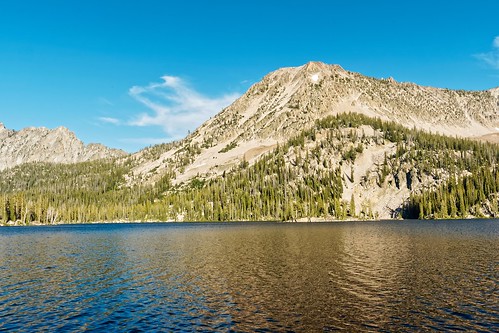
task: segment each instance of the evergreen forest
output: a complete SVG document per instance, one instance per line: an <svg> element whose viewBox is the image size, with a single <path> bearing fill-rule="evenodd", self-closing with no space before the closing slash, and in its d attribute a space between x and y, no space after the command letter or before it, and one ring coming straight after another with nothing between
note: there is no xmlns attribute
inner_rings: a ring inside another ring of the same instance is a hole
<svg viewBox="0 0 499 333"><path fill-rule="evenodd" d="M15 222L22 225L103 221L290 221L316 217L328 220L359 219L377 219L377 212L367 203L355 202L354 198L344 198L345 183L357 181L367 187L392 188L408 187L410 195L392 215L397 218L433 219L438 218L499 217L499 145L466 139L449 137L406 128L398 124L353 113L326 117L316 121L313 127L302 131L251 164L242 159L238 165L216 177L196 177L185 183L173 185L176 170L172 168L163 174L157 183L128 185L127 177L137 162L130 157L65 165L42 163L25 164L0 172L0 223ZM376 170L356 180L348 171L363 152L378 146L395 147L376 165ZM196 154L200 147L193 147L192 154Z"/></svg>

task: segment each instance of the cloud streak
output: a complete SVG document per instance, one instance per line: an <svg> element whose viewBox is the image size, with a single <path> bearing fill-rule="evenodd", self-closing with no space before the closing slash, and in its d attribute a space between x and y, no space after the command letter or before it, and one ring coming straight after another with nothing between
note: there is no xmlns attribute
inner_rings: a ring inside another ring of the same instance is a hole
<svg viewBox="0 0 499 333"><path fill-rule="evenodd" d="M492 49L490 52L482 53L475 55L475 57L479 59L489 66L493 68L494 69L499 70L499 36L496 36L493 41L492 45Z"/></svg>
<svg viewBox="0 0 499 333"><path fill-rule="evenodd" d="M120 125L121 123L121 121L119 119L110 117L100 117L98 118L101 122L116 125Z"/></svg>
<svg viewBox="0 0 499 333"><path fill-rule="evenodd" d="M156 83L152 83L146 86L134 86L129 89L129 95L152 111L150 112L141 114L132 119L128 124L134 126L161 126L166 134L172 139L178 139L184 137L190 129L192 130L233 102L233 101L241 95L235 93L213 98L203 95L192 88L181 78L173 76L162 76L162 82Z"/></svg>

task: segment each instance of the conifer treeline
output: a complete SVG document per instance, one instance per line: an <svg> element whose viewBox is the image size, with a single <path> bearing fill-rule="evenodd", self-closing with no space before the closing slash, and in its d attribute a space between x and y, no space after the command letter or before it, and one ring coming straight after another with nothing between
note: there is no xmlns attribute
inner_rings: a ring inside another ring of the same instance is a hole
<svg viewBox="0 0 499 333"><path fill-rule="evenodd" d="M442 184L432 191L427 190L415 195L411 195L409 202L404 206L404 216L410 218L417 218L421 219L432 218L455 218L459 217L464 218L470 215L477 217L482 217L486 215L495 217L499 216L499 170L497 165L492 168L486 167L478 168L473 175L461 176L453 174L447 182Z"/></svg>
<svg viewBox="0 0 499 333"><path fill-rule="evenodd" d="M250 166L246 161L221 176L212 179L194 178L187 184L172 186L173 171L168 172L153 186L126 186L125 177L133 166L134 160L105 160L68 165L46 164L26 164L0 172L0 222L19 221L25 225L37 220L42 223L59 222L173 220L197 221L270 220L292 220L309 217L321 217L341 220L348 217L375 218L375 214L369 206L349 200L342 200L345 178L353 182L353 167L351 175L344 172L365 149L387 143L396 143L396 152L386 156L374 174L378 186L415 187L416 183L423 184L399 210L403 218L439 218L489 215L498 216L499 176L498 172L499 146L465 139L452 138L404 128L398 124L355 114L341 114L318 120L313 128L303 131ZM362 125L375 129L375 135L365 135Z"/></svg>

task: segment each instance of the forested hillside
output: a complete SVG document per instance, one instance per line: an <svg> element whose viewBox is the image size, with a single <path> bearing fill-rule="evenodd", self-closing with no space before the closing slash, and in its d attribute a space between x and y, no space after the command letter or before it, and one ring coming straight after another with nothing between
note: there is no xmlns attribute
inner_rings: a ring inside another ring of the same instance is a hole
<svg viewBox="0 0 499 333"><path fill-rule="evenodd" d="M132 158L104 160L66 165L41 163L25 164L0 172L0 222L16 221L20 224L67 222L112 221L212 221L267 220L283 221L318 218L327 220L356 218L369 219L388 217L421 218L444 218L498 216L499 184L499 146L467 139L447 137L407 128L397 124L353 113L327 117L315 122L313 127L300 132L262 157L252 165L242 159L239 164L221 175L196 177L184 183L173 185L171 181L176 176L173 169L167 172L154 185L129 185L128 175L138 162Z"/></svg>

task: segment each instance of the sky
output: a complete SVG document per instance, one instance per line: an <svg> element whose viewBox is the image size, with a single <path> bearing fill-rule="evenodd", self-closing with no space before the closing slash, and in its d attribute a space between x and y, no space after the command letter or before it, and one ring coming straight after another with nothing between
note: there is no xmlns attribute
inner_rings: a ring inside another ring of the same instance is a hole
<svg viewBox="0 0 499 333"><path fill-rule="evenodd" d="M499 0L453 1L366 1L326 0L288 1L268 0L237 1L99 0L72 1L60 0L0 0L0 120L7 128L19 130L25 127L67 127L86 143L97 142L132 153L150 145L180 139L233 101L268 73L282 67L299 66L311 61L339 64L345 69L376 77L390 77L423 85L454 89L483 90L499 86Z"/></svg>

